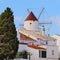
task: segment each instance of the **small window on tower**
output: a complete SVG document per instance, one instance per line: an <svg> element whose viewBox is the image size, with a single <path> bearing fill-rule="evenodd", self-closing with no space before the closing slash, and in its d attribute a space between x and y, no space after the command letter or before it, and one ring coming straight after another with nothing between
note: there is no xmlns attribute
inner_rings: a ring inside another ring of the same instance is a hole
<svg viewBox="0 0 60 60"><path fill-rule="evenodd" d="M30 25L32 24L31 22Z"/></svg>

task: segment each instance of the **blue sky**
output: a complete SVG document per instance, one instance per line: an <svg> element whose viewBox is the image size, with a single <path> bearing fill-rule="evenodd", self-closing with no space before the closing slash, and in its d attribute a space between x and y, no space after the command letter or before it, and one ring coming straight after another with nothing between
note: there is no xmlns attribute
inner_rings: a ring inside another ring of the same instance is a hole
<svg viewBox="0 0 60 60"><path fill-rule="evenodd" d="M40 13L42 8L44 7L45 9L40 17L39 22L52 21L52 24L47 26L46 24L46 26L50 28L50 31L47 33L50 33L52 35L56 34L60 34L60 0L0 0L0 13L1 13L7 8L5 7L10 7L11 9L14 13L14 19L15 17L14 22L16 26L16 28L20 28L20 24L23 24L25 19L28 14L27 9L29 9L29 10L34 12L34 13L37 18L39 14Z"/></svg>

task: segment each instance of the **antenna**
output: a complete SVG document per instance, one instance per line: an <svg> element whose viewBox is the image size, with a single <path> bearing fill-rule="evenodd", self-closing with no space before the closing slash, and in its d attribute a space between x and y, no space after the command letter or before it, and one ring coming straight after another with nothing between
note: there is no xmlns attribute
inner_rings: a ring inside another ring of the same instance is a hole
<svg viewBox="0 0 60 60"><path fill-rule="evenodd" d="M39 19L45 8L42 8L42 10L39 15L38 17L38 21Z"/></svg>

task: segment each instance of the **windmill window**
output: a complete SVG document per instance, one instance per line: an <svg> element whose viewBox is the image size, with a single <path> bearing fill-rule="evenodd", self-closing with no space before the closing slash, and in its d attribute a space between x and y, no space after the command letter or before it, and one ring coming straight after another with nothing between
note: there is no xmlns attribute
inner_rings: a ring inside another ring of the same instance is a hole
<svg viewBox="0 0 60 60"><path fill-rule="evenodd" d="M31 22L30 25L32 24Z"/></svg>

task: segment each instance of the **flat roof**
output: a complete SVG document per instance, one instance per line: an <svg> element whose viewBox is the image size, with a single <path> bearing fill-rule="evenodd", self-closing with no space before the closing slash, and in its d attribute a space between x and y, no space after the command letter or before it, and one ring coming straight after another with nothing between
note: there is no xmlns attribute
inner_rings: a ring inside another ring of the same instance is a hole
<svg viewBox="0 0 60 60"><path fill-rule="evenodd" d="M29 37L35 40L41 39L44 40L57 40L55 38L48 36L44 35L40 32L33 31L24 29L23 27L21 30L20 28L20 33L21 33L27 36L28 37Z"/></svg>
<svg viewBox="0 0 60 60"><path fill-rule="evenodd" d="M28 47L31 48L35 49L46 50L46 48L38 46L29 45Z"/></svg>

